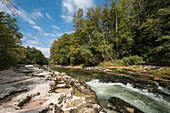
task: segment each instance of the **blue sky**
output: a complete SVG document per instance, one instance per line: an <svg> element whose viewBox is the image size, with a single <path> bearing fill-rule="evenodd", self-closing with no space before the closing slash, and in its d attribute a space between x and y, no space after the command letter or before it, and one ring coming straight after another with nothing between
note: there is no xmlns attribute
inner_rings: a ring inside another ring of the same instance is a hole
<svg viewBox="0 0 170 113"><path fill-rule="evenodd" d="M22 45L26 47L26 46L35 47L40 50L41 50L43 54L47 57L49 57L50 53L50 47L53 41L60 37L62 34L66 33L70 33L74 32L73 29L73 25L72 20L73 14L79 9L77 8L82 8L85 12L91 7L98 5L102 5L102 3L108 0L17 0L13 1L17 4L17 9L15 9L18 15L17 19L21 34L22 33L23 34ZM11 10L5 6L5 5L0 2L0 11L4 11L10 14L11 14Z"/></svg>

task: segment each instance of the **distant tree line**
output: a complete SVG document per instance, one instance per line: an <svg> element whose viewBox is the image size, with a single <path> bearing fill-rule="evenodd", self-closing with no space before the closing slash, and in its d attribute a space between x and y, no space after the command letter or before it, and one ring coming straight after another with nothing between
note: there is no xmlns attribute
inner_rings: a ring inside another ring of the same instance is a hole
<svg viewBox="0 0 170 113"><path fill-rule="evenodd" d="M51 47L51 53L50 62L51 64L70 65L79 65L81 64L90 66L100 64L104 62L109 62L113 64L116 62L122 64L136 64L144 62L147 63L166 64L170 64L170 0L114 0L106 3L102 6L96 6L91 8L87 11L85 17L82 9L80 9L75 13L73 18L74 26L75 33L69 34L65 34L55 41L53 43Z"/></svg>
<svg viewBox="0 0 170 113"><path fill-rule="evenodd" d="M19 31L19 30L16 19L15 18L10 16L10 15L3 12L0 12L0 70L8 68L12 65L21 64L48 64L48 59L44 57L44 56L39 49L38 51L37 49L33 47L33 48L28 47L26 48L21 46L21 41L22 35Z"/></svg>

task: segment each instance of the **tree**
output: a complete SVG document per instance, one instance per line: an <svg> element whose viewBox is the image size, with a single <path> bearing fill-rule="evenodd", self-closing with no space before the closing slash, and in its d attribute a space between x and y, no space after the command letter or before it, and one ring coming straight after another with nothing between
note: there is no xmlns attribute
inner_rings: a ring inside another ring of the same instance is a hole
<svg viewBox="0 0 170 113"><path fill-rule="evenodd" d="M74 46L70 47L72 38L72 36L67 34L64 34L61 38L53 42L53 44L50 50L51 52L51 57L50 62L54 64L66 65L70 64L70 55L73 54L72 52L76 53L76 49L75 51L76 47L75 49L72 47ZM74 51L71 50L73 49L74 49L74 50Z"/></svg>
<svg viewBox="0 0 170 113"><path fill-rule="evenodd" d="M16 22L16 19L11 17L10 15L3 13L5 12L0 12L0 30L1 28L0 33L0 59L1 63L0 65L0 69L8 67L13 64L16 64L17 60L15 56L11 54L14 53L15 53L15 48L17 48L21 45L21 41L22 35L19 31L19 29Z"/></svg>
<svg viewBox="0 0 170 113"><path fill-rule="evenodd" d="M130 0L120 0L116 1L112 0L112 1L102 6L98 6L90 8L86 13L86 16L83 16L83 10L79 9L74 15L73 19L75 32L69 35L64 34L61 38L54 42L51 48L51 62L55 64L70 65L78 65L82 64L90 66L93 65L97 65L102 62L111 62L115 61L119 59L133 59L133 56L138 57L143 59L147 62L162 63L169 63L170 59L170 31L169 33L170 25L170 2L166 0Z"/></svg>
<svg viewBox="0 0 170 113"><path fill-rule="evenodd" d="M39 50L34 47L30 48L29 45L26 49L26 57L25 61L27 61L24 63L29 64L40 64L41 65L48 64L48 59L46 58L45 57L40 50Z"/></svg>
<svg viewBox="0 0 170 113"><path fill-rule="evenodd" d="M135 38L134 37L135 44L134 49L134 53L139 55L149 62L169 63L167 62L169 59L169 44L164 41L169 42L169 39L167 38L169 35L170 24L169 23L169 16L168 11L170 4L170 2L165 0L159 1L161 0L138 0L140 1L135 0L133 7L134 7L134 15L133 32L132 32ZM158 60L159 58L159 62Z"/></svg>

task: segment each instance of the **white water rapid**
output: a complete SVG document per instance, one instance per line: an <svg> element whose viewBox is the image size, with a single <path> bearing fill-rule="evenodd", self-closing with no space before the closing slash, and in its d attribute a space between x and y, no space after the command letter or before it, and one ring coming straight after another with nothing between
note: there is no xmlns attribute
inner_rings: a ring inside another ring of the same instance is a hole
<svg viewBox="0 0 170 113"><path fill-rule="evenodd" d="M155 95L151 93L148 93L147 90L140 90L136 88L134 88L129 84L125 85L121 83L102 83L98 81L100 80L91 80L93 81L85 82L92 87L92 88L96 93L101 104L101 105L106 106L103 104L106 104L108 98L111 97L117 97L127 102L141 110L145 113L170 113L170 103L162 99L162 98Z"/></svg>

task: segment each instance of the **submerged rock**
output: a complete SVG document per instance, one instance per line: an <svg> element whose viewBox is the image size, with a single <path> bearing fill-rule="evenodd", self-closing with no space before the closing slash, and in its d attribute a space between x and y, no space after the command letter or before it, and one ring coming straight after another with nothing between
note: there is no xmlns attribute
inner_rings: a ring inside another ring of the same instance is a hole
<svg viewBox="0 0 170 113"><path fill-rule="evenodd" d="M115 111L119 112L120 113L144 113L144 112L132 105L119 98L115 97L111 97L108 99L107 108L112 110Z"/></svg>

